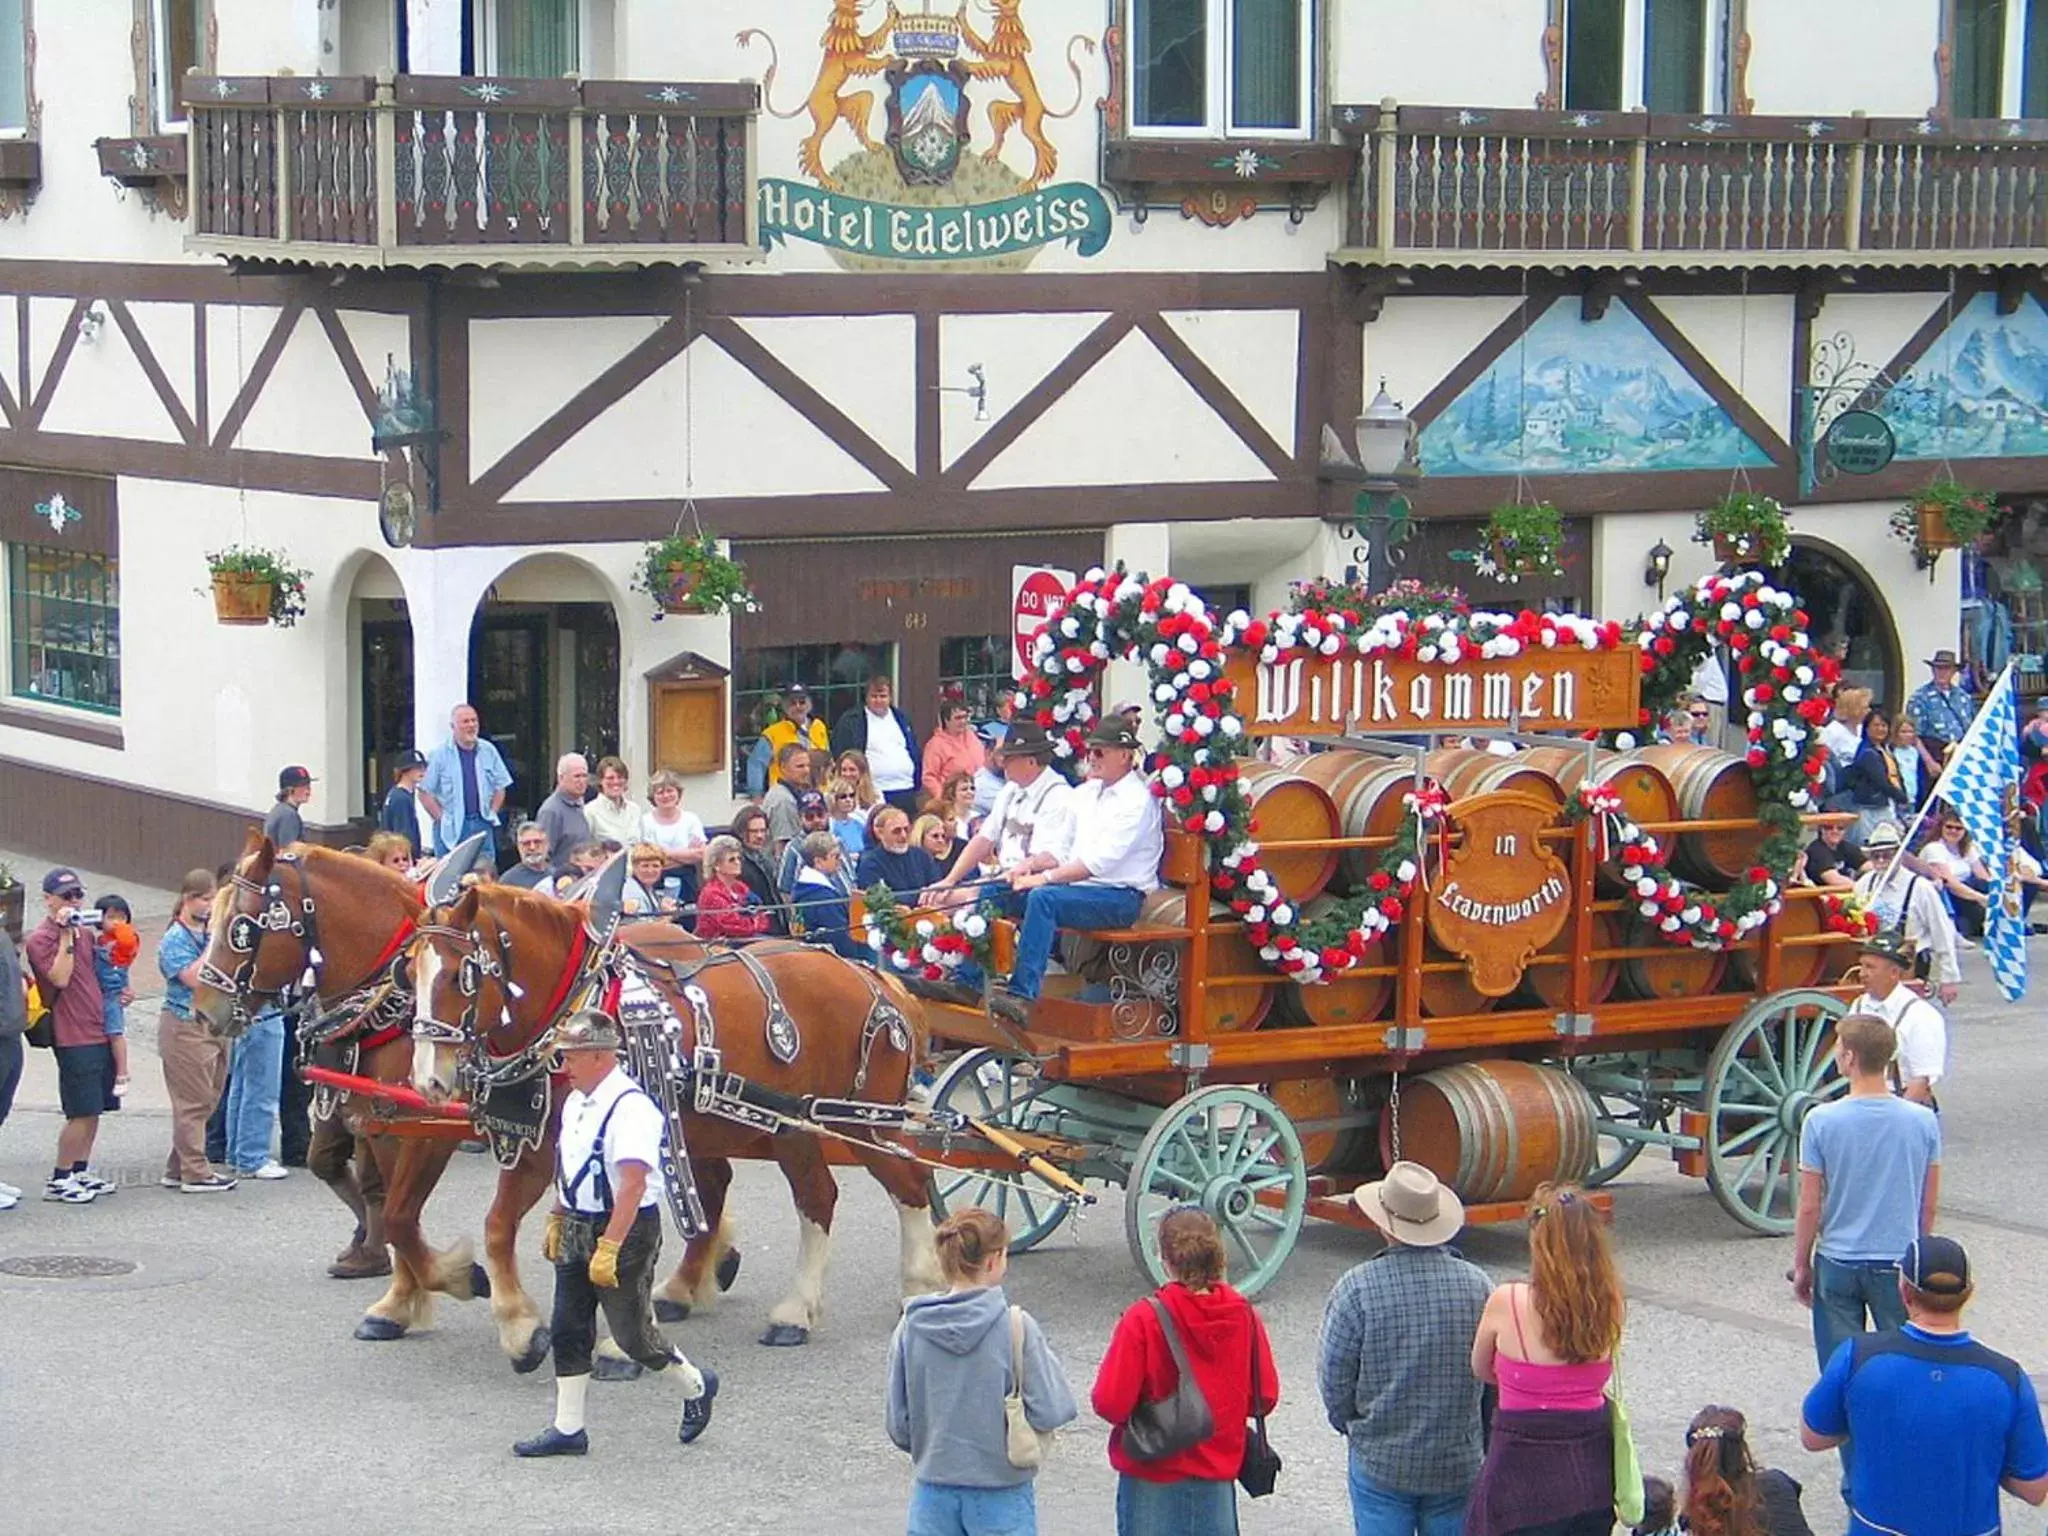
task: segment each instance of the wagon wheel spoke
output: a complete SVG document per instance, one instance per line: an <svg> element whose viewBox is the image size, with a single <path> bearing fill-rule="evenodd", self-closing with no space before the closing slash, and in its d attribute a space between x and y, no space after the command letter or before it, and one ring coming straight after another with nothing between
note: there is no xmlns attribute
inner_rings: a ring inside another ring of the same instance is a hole
<svg viewBox="0 0 2048 1536"><path fill-rule="evenodd" d="M1742 1165L1740 1172L1733 1182L1733 1189L1739 1193L1747 1187L1752 1176L1761 1162L1774 1151L1780 1139L1774 1135L1772 1138L1759 1144L1749 1155Z"/></svg>
<svg viewBox="0 0 2048 1536"><path fill-rule="evenodd" d="M1044 1079L1014 1056L984 1048L956 1058L933 1087L932 1108L959 1113L1006 1129L1027 1130L1041 1115L1059 1113L1059 1105L1044 1102L1059 1086ZM942 1219L953 1210L976 1204L1007 1216L1014 1199L1017 1217L1010 1246L1012 1254L1026 1251L1056 1230L1071 1213L1071 1207L1035 1174L1023 1169L998 1175L981 1166L936 1173L929 1186L935 1218ZM977 1138L963 1138L967 1148L987 1153Z"/></svg>
<svg viewBox="0 0 2048 1536"><path fill-rule="evenodd" d="M1248 1265L1255 1268L1260 1264L1262 1256L1255 1250L1238 1223L1233 1221L1224 1223L1222 1227L1243 1255Z"/></svg>
<svg viewBox="0 0 2048 1536"><path fill-rule="evenodd" d="M1720 1150L1724 1156L1734 1154L1758 1138L1776 1132L1775 1120L1761 1120L1746 1129L1720 1142Z"/></svg>
<svg viewBox="0 0 2048 1536"><path fill-rule="evenodd" d="M1772 1033L1767 1026L1755 1032L1756 1052L1744 1058L1746 1062L1761 1070L1770 1080L1769 1091L1775 1094L1784 1092L1785 1084L1774 1050Z"/></svg>
<svg viewBox="0 0 2048 1536"><path fill-rule="evenodd" d="M1287 1224L1283 1216L1263 1205L1253 1207L1247 1216L1247 1220L1276 1231L1286 1231Z"/></svg>
<svg viewBox="0 0 2048 1536"><path fill-rule="evenodd" d="M1760 1098L1772 1104L1781 1096L1781 1088L1761 1081L1743 1060L1737 1059L1729 1062L1729 1076L1739 1077L1748 1083Z"/></svg>

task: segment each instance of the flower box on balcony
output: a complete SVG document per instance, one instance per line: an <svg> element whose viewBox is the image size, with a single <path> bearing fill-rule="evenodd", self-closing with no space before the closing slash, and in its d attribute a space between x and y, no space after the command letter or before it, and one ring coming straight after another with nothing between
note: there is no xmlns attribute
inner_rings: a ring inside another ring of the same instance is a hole
<svg viewBox="0 0 2048 1536"><path fill-rule="evenodd" d="M1355 144L1289 140L1117 138L1104 144L1102 176L1126 207L1179 206L1184 215L1212 225L1226 225L1263 207L1285 207L1296 222L1315 206L1329 187L1346 181L1358 159Z"/></svg>
<svg viewBox="0 0 2048 1536"><path fill-rule="evenodd" d="M105 137L94 142L102 175L131 188L151 187L163 182L184 180L188 173L188 140L184 133L137 137Z"/></svg>

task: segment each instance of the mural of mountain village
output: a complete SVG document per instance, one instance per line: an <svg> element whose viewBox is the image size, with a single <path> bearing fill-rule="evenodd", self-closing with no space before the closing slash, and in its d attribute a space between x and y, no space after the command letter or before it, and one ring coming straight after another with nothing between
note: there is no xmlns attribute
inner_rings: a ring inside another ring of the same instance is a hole
<svg viewBox="0 0 2048 1536"><path fill-rule="evenodd" d="M1876 407L1894 430L1900 459L1981 458L2048 454L2048 313L2035 298L2027 297L2012 315L1999 316L1994 296L1984 292L1962 307L1944 333Z"/></svg>
<svg viewBox="0 0 2048 1536"><path fill-rule="evenodd" d="M1419 454L1424 472L1433 475L1638 472L1727 469L1768 466L1770 457L1663 347L1635 313L1617 302L1598 321L1584 322L1577 299L1554 300L1518 340L1419 434Z"/></svg>

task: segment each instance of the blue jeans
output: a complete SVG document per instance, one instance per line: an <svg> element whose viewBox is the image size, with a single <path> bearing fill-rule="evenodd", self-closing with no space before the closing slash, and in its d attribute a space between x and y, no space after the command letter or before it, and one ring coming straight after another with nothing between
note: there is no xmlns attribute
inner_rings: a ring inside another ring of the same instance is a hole
<svg viewBox="0 0 2048 1536"><path fill-rule="evenodd" d="M907 1536L1037 1536L1034 1487L1030 1481L1004 1488L983 1488L916 1481L914 1485L907 1516Z"/></svg>
<svg viewBox="0 0 2048 1536"><path fill-rule="evenodd" d="M478 855L478 868L488 868L495 872L496 866L496 840L499 829L497 825L480 816L464 816L457 842L463 841L480 832L486 834L486 840ZM451 848L444 844L437 826L435 856L445 856Z"/></svg>
<svg viewBox="0 0 2048 1536"><path fill-rule="evenodd" d="M255 1170L271 1158L272 1134L277 1122L282 1075L284 1038L283 1017L274 1010L260 1012L245 1033L234 1042L230 1055L231 1079L228 1094L225 1149L228 1163L239 1171Z"/></svg>
<svg viewBox="0 0 2048 1536"><path fill-rule="evenodd" d="M1348 1479L1355 1536L1460 1536L1470 1492L1435 1494L1405 1494L1383 1488L1366 1477L1354 1462L1350 1464Z"/></svg>
<svg viewBox="0 0 2048 1536"><path fill-rule="evenodd" d="M1170 1482L1154 1482L1120 1473L1116 1503L1117 1536L1239 1536L1234 1480L1181 1479Z"/></svg>
<svg viewBox="0 0 2048 1536"><path fill-rule="evenodd" d="M1812 1323L1817 1355L1822 1371L1842 1341L1866 1331L1866 1312L1869 1331L1886 1331L1903 1327L1908 1318L1899 1291L1898 1264L1879 1261L1839 1262L1816 1253L1814 1257ZM1842 1470L1842 1487L1846 1498L1853 1448L1846 1440L1839 1448Z"/></svg>
<svg viewBox="0 0 2048 1536"><path fill-rule="evenodd" d="M1136 920L1142 903L1142 894L1132 887L1082 884L1034 887L1025 898L1023 923L1018 937L1017 956L1008 989L1014 997L1034 1000L1038 995L1059 927L1089 929L1125 928Z"/></svg>

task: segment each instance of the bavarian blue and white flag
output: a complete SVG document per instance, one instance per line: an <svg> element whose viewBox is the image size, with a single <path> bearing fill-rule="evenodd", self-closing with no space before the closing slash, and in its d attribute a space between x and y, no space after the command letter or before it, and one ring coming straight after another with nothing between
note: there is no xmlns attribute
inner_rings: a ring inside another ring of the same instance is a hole
<svg viewBox="0 0 2048 1536"><path fill-rule="evenodd" d="M2015 663L2009 663L1992 688L1929 798L1945 800L1956 809L1990 875L1992 889L1986 917L1985 949L2001 992L2011 1002L2023 997L2027 980L2027 925L2022 915L2019 874L2013 855L2018 839L2018 800L2021 778L2018 739Z"/></svg>

